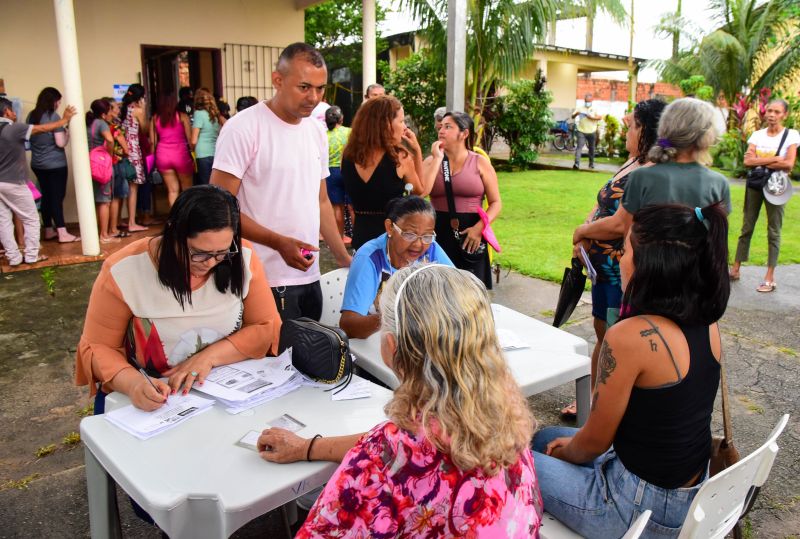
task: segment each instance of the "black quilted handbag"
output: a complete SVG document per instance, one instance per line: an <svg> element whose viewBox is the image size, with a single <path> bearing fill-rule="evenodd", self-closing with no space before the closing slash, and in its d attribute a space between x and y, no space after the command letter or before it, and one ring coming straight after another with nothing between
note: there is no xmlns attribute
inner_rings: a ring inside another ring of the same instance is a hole
<svg viewBox="0 0 800 539"><path fill-rule="evenodd" d="M284 321L281 330L279 347L281 352L292 347L292 364L299 371L316 381L331 384L337 384L341 382L349 382L352 375L352 362L347 335L339 328L324 325L312 319L303 317L297 319Z"/></svg>

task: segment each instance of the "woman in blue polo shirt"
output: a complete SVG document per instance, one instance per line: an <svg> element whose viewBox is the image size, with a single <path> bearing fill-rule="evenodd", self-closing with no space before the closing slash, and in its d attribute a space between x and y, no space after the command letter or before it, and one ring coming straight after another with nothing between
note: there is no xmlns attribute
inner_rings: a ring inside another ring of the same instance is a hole
<svg viewBox="0 0 800 539"><path fill-rule="evenodd" d="M435 241L435 212L429 202L420 197L414 195L390 200L387 209L387 216L384 222L386 233L367 242L358 249L351 264L341 309L340 327L352 338L366 338L380 329L380 315L377 310L381 286L396 271L417 262L431 262L454 266L443 250Z"/></svg>

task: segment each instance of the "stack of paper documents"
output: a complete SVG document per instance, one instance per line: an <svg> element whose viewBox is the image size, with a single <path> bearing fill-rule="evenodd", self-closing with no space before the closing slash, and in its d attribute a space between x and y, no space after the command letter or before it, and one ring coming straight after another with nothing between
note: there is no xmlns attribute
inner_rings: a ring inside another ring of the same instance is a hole
<svg viewBox="0 0 800 539"><path fill-rule="evenodd" d="M500 346L504 351L508 351L528 348L531 346L514 332L511 330L503 328L497 328L496 330Z"/></svg>
<svg viewBox="0 0 800 539"><path fill-rule="evenodd" d="M128 405L105 414L104 417L113 424L140 439L145 440L172 428L184 421L209 409L214 404L213 400L203 398L192 394L186 395L174 395L170 396L167 403L155 411L147 412L137 408L132 405Z"/></svg>
<svg viewBox="0 0 800 539"><path fill-rule="evenodd" d="M226 407L226 411L232 414L236 414L282 396L302 386L302 378L291 364L291 353L290 348L278 357L247 360L229 365L213 368L206 378L202 386L194 385L193 389L213 397Z"/></svg>

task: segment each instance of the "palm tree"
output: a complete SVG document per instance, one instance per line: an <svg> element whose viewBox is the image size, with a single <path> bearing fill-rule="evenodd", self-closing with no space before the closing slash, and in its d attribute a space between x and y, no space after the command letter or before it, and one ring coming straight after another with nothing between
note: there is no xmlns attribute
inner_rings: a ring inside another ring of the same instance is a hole
<svg viewBox="0 0 800 539"><path fill-rule="evenodd" d="M557 7L557 16L559 20L586 17L586 35L585 46L586 50L592 50L593 44L593 38L594 20L598 11L602 11L610 15L617 24L624 24L626 20L627 14L625 9L620 0L559 0Z"/></svg>
<svg viewBox="0 0 800 539"><path fill-rule="evenodd" d="M798 13L796 0L771 0L765 3L755 0L710 0L710 8L720 26L710 34L694 39L690 48L680 53L676 60L669 60L661 64L661 76L669 82L677 82L693 75L703 75L716 94L724 97L729 107L738 101L738 96L743 96L747 102L752 102L763 88L771 88L782 84L800 74L800 33L797 29ZM734 125L734 115L730 114L730 126Z"/></svg>
<svg viewBox="0 0 800 539"><path fill-rule="evenodd" d="M555 17L556 0L467 0L466 98L468 111L474 116L476 125L480 125L487 98L496 86L503 81L512 79L520 73L532 56L536 45L541 42L545 34L548 21ZM446 65L446 26L447 0L403 0L402 4L422 23L422 32L442 66Z"/></svg>

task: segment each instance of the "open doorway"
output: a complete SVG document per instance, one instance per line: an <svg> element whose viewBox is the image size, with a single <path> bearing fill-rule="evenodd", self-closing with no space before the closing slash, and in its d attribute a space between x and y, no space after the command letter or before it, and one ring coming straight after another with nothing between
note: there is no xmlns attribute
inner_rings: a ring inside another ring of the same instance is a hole
<svg viewBox="0 0 800 539"><path fill-rule="evenodd" d="M222 95L222 62L220 49L179 46L143 45L141 47L144 85L148 93L148 101L151 107L156 105L159 95L166 94L172 94L177 97L179 88L186 86L195 89L203 87L209 89L217 96Z"/></svg>

